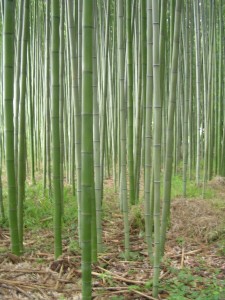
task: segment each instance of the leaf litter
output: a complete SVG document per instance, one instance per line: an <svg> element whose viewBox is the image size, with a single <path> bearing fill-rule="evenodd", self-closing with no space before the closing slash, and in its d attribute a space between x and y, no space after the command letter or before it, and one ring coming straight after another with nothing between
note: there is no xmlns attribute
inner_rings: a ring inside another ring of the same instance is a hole
<svg viewBox="0 0 225 300"><path fill-rule="evenodd" d="M50 247L53 246L53 237L51 232L47 229L36 232L25 232L25 254L19 258L9 252L10 247L9 232L4 229L0 229L0 299L69 299L81 299L81 287L80 250L70 250L68 236L77 238L74 231L68 231L63 241L63 255L56 260ZM123 240L123 220L116 201L118 195L113 191L111 179L106 183L107 191L107 200L103 229L104 253L99 255L99 262L93 266L92 276L93 280L93 299L117 299L121 296L125 299L153 299L151 291L153 269L149 261L144 236L139 228L131 226L130 234L131 242L131 261L125 261L123 254L124 249ZM212 232L221 232L224 224L224 212L216 209L211 202L199 199L189 199L177 198L172 202L171 211L171 221L166 246L165 257L162 262L161 275L162 287L164 281L175 276L170 270L170 266L179 270L185 267L192 268L200 266L198 274L210 278L215 270L219 270L217 275L219 280L225 281L225 256L219 255L217 246L211 237ZM165 299L169 298L169 292L162 289L158 299ZM225 193L225 189L220 186L225 182L218 184L218 179L213 187Z"/></svg>

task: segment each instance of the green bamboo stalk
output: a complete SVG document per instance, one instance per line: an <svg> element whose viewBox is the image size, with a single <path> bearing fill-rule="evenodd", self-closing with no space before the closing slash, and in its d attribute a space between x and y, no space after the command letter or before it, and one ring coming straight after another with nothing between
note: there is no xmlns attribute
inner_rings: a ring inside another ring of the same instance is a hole
<svg viewBox="0 0 225 300"><path fill-rule="evenodd" d="M3 150L4 152L2 145L2 130L1 128L0 141L0 151L1 155L0 162L0 217L2 222L4 222L5 218L5 211L3 199L3 195L2 178L2 170L3 154L4 156ZM2 111L1 114L2 118L3 117L2 115Z"/></svg>
<svg viewBox="0 0 225 300"><path fill-rule="evenodd" d="M136 36L137 40L137 48L136 52L137 58L136 57L137 63L136 69L137 75L137 96L138 102L136 106L136 135L135 156L134 154L135 160L135 164L134 168L135 172L135 203L138 203L139 193L140 176L141 158L142 137L143 121L143 104L144 106L143 100L142 93L143 75L142 77L143 71L143 63L142 65L143 57L142 45L143 39L143 35L144 33L142 29L142 23L141 12L142 2L139 2L138 18L137 27L137 32Z"/></svg>
<svg viewBox="0 0 225 300"><path fill-rule="evenodd" d="M184 29L184 61L185 67L184 65L185 71L185 95L184 116L184 122L183 143L183 192L183 196L186 197L187 174L188 154L188 128L189 106L189 101L190 95L189 97L190 87L190 55L189 30L190 32L189 25L189 12L190 8L189 5L189 1L186 1L186 13Z"/></svg>
<svg viewBox="0 0 225 300"><path fill-rule="evenodd" d="M127 183L126 166L127 168L126 159L126 154L127 150L126 143L126 105L124 95L124 80L125 66L124 62L125 46L123 27L124 13L123 5L122 1L118 0L117 3L118 32L118 69L119 83L118 90L119 88L120 125L120 185L120 194L122 207L124 226L125 250L125 258L129 260L129 253L130 249L129 242L129 227L128 212L127 189Z"/></svg>
<svg viewBox="0 0 225 300"><path fill-rule="evenodd" d="M217 146L217 161L218 159L217 168L217 174L221 174L221 169L222 145L222 115L223 99L222 95L223 95L223 67L223 61L224 63L222 52L222 41L224 37L223 30L223 4L222 0L220 0L219 3L219 31L218 36L219 44L218 49L219 47L218 67L218 81L219 79L218 86L218 115L217 132L218 139Z"/></svg>
<svg viewBox="0 0 225 300"><path fill-rule="evenodd" d="M44 187L45 189L46 181L46 174L48 179L49 195L51 195L52 186L51 171L51 164L50 143L51 124L50 119L50 83L49 85L50 79L50 26L50 1L46 1L46 11L45 32L45 76L44 74L45 82L44 94L45 102L45 123L46 121L45 127L46 133L45 131L45 136L46 148L44 149L45 153L47 166L46 167L46 172L44 172Z"/></svg>
<svg viewBox="0 0 225 300"><path fill-rule="evenodd" d="M34 184L36 183L35 176L35 164L34 157L35 153L34 144L34 106L32 94L32 87L31 70L32 60L31 56L30 43L28 45L28 56L27 60L28 68L27 66L28 74L28 81L29 83L27 88L28 90L29 109L30 129L30 144L31 162L31 169L32 183Z"/></svg>
<svg viewBox="0 0 225 300"><path fill-rule="evenodd" d="M25 190L26 169L25 160L26 137L25 122L26 124L25 117L25 101L26 93L27 87L26 89L27 73L27 48L29 29L29 0L24 0L23 15L22 40L21 47L22 45L21 54L21 67L20 86L20 90L19 123L19 136L18 159L18 228L20 247L20 251L23 252L23 221Z"/></svg>
<svg viewBox="0 0 225 300"><path fill-rule="evenodd" d="M75 124L75 154L76 176L76 194L78 206L78 226L79 240L81 237L81 233L80 235L81 229L81 130L82 126L81 121L81 107L79 97L79 88L78 84L80 79L78 77L79 74L77 57L79 48L76 50L76 39L77 34L75 24L73 19L72 10L72 5L73 1L67 0L68 16L69 33L70 49L71 73L72 71L72 96L74 100Z"/></svg>
<svg viewBox="0 0 225 300"><path fill-rule="evenodd" d="M100 117L101 121L100 136L100 156L101 172L100 177L101 175L101 197L103 200L103 190L104 174L106 155L106 149L105 149L107 145L106 142L107 125L106 120L107 120L106 111L107 96L108 90L108 56L109 34L109 26L110 16L109 12L110 4L110 0L107 0L106 13L106 24L104 42L105 40L105 47L106 48L102 49L102 53L103 57L101 57L102 62L103 60L102 81L102 89L101 110Z"/></svg>
<svg viewBox="0 0 225 300"><path fill-rule="evenodd" d="M141 53L142 75L141 73L142 79L141 93L142 111L142 140L140 144L141 144L141 161L139 167L138 179L139 178L140 178L140 174L141 166L143 166L144 168L145 162L145 135L146 125L145 121L146 115L146 77L147 71L146 73L147 63L147 54L146 47L147 43L146 38L146 25L147 20L146 11L146 0L142 0L144 1L141 1L141 48L142 55ZM140 199L139 198L139 196L140 184L137 185L137 189L136 200ZM140 179L137 180L138 184L140 180Z"/></svg>
<svg viewBox="0 0 225 300"><path fill-rule="evenodd" d="M193 21L192 23L193 17L193 9L192 2L190 2L189 7L190 12L189 19L189 35L188 39L190 55L189 53L189 63L190 67L189 76L189 97L188 118L188 133L189 137L188 150L188 159L187 157L188 163L188 167L189 177L190 181L192 179L192 175L193 167L195 164L195 159L194 155L195 151L193 151L195 142L194 141L195 133L194 135L195 129L195 109L193 106L193 96L194 92L193 79L193 54L194 46L193 48L194 43L191 43L191 37L194 36L193 25Z"/></svg>
<svg viewBox="0 0 225 300"><path fill-rule="evenodd" d="M14 254L19 255L20 251L18 230L17 215L17 197L16 184L14 162L14 137L13 114L13 91L14 69L14 18L15 10L14 5L15 5L14 1L9 0L5 0L4 3L3 36L3 89L4 111L5 146L6 167L8 184L8 192L9 222L11 241L11 249Z"/></svg>
<svg viewBox="0 0 225 300"><path fill-rule="evenodd" d="M135 200L134 179L134 168L133 147L134 147L133 142L133 95L133 59L132 54L133 56L132 46L131 15L131 0L126 0L126 25L127 47L127 87L128 109L128 159L129 181L129 192L130 204L135 204Z"/></svg>
<svg viewBox="0 0 225 300"><path fill-rule="evenodd" d="M159 1L152 1L152 10L153 32L153 120L154 124L153 139L153 161L154 183L154 259L153 290L153 296L158 297L159 280L160 268L160 184L161 162L161 147L162 125L162 113L161 100L160 77L159 45Z"/></svg>
<svg viewBox="0 0 225 300"><path fill-rule="evenodd" d="M96 25L97 21L95 18L94 22L93 37L93 126L94 126L93 130L93 134L94 166L95 188L96 209L97 243L97 249L99 253L103 251L102 238L102 215L101 182L101 175L100 152L100 141L99 119L99 114L98 91L98 83L97 60L97 53L96 55L97 47L97 40Z"/></svg>
<svg viewBox="0 0 225 300"><path fill-rule="evenodd" d="M152 34L152 0L147 0L147 67L146 90L146 114L145 145L146 148L145 153L145 161L144 186L145 212L145 232L146 240L148 247L148 253L151 260L153 259L152 238L153 240L152 233L152 216L150 207L153 200L150 196L151 190L152 161L151 155L152 149L152 119L153 85L153 70L152 53L153 49Z"/></svg>
<svg viewBox="0 0 225 300"><path fill-rule="evenodd" d="M18 134L19 128L18 130L19 124L19 115L20 95L20 83L21 63L21 58L22 40L22 36L23 18L23 14L24 0L21 0L19 4L18 18L18 22L17 27L18 28L16 36L17 40L17 46L16 50L17 50L15 59L16 65L16 69L14 83L14 105L15 109L14 112L14 142L15 168L15 172L17 178L18 173L17 169L18 165Z"/></svg>
<svg viewBox="0 0 225 300"><path fill-rule="evenodd" d="M64 32L65 4L63 1L61 4L61 8L60 29L60 65L59 74L60 80L59 78L60 86L60 91L59 100L60 102L59 107L60 116L59 114L60 130L60 174L61 190L61 194L62 212L64 215L64 191L63 193L64 187L64 134L63 130L64 118L64 46Z"/></svg>
<svg viewBox="0 0 225 300"><path fill-rule="evenodd" d="M167 107L168 109L167 100L167 95L165 82L166 76L166 54L165 56L166 49L167 31L166 33L167 25L167 15L166 17L167 11L167 0L163 0L161 1L160 20L160 55L159 53L160 59L160 78L161 92L161 96L163 104L162 106L163 110L162 115L163 113L162 119L163 117L163 128L162 133L163 139L162 141L163 145L162 158L166 157L165 156L166 146L166 133L167 113ZM164 166L164 162L163 160L163 164Z"/></svg>
<svg viewBox="0 0 225 300"><path fill-rule="evenodd" d="M98 244L97 236L99 233L97 234L97 209L95 194L96 189L95 188L94 167L94 148L93 143L94 141L93 136L94 134L92 130L92 155L91 159L93 160L91 161L92 171L91 176L92 174L92 185L91 183L92 189L92 205L91 210L92 208L91 223L91 238L92 246L91 244L92 254L92 263L96 263L97 262ZM92 33L91 39L92 37L92 51L91 55L92 61L91 60L92 68L92 106L91 110L92 118L91 120L92 124L92 128L93 130L93 108L94 104L93 79L94 81L93 70L94 66L93 65L93 53L95 54L96 49L93 50L94 47L95 49L95 34L94 27L95 29L95 24L93 16L95 15L96 11L96 3L94 0L92 4L93 9L92 14ZM101 218L100 221L101 223Z"/></svg>
<svg viewBox="0 0 225 300"><path fill-rule="evenodd" d="M169 111L167 127L166 151L165 166L164 180L163 193L163 209L162 214L161 237L161 250L162 256L164 253L164 248L166 237L166 233L169 217L170 206L171 192L172 166L173 161L174 131L174 117L176 105L176 87L177 83L179 48L180 32L181 22L182 4L182 0L176 0L175 17L174 33L173 42L173 52L171 68L170 82L169 105Z"/></svg>
<svg viewBox="0 0 225 300"><path fill-rule="evenodd" d="M54 252L56 260L62 253L62 248L61 225L62 211L61 198L60 163L60 142L59 119L59 35L60 13L60 8L58 0L51 0L51 15L52 25L51 48L51 70L52 92L52 150L53 172L53 184L54 208Z"/></svg>
<svg viewBox="0 0 225 300"><path fill-rule="evenodd" d="M210 138L211 128L212 96L212 82L213 84L212 76L212 72L213 66L212 62L213 56L214 34L215 33L214 28L215 24L214 23L214 2L213 0L211 7L211 18L209 21L211 25L210 36L209 35L210 42L208 54L208 69L206 74L206 69L205 72L205 79L204 88L206 88L207 83L207 90L205 93L204 99L205 111L204 132L204 154L203 186L203 198L205 195L206 183L209 177L209 173L208 170L210 162L209 157L211 160L210 153L211 149ZM208 82L206 83L206 79Z"/></svg>
<svg viewBox="0 0 225 300"><path fill-rule="evenodd" d="M81 237L82 261L82 299L86 300L91 298L91 273L92 251L92 229L93 191L93 179L94 175L93 160L93 101L92 78L92 42L93 20L93 5L92 1L84 0L83 3L82 28L82 128L81 143L82 147L81 154L82 161L81 178L81 185L82 189L81 198L81 216L82 220L81 227L82 232Z"/></svg>
<svg viewBox="0 0 225 300"><path fill-rule="evenodd" d="M195 37L196 45L195 50L196 48L196 98L197 118L197 143L196 152L197 150L196 157L196 181L197 185L199 185L200 179L200 162L201 158L200 145L200 126L201 122L200 115L200 95L201 97L200 91L201 85L200 87L201 82L201 78L200 55L200 39L199 18L199 1L194 1L194 11L195 31Z"/></svg>

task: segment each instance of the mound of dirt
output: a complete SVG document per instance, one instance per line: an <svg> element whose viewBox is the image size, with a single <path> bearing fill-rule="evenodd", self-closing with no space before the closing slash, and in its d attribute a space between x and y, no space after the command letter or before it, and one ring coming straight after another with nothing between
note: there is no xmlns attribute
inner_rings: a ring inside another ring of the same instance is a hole
<svg viewBox="0 0 225 300"><path fill-rule="evenodd" d="M225 177L218 176L214 177L210 182L209 180L208 185L214 188L221 187L225 188Z"/></svg>
<svg viewBox="0 0 225 300"><path fill-rule="evenodd" d="M182 198L173 201L171 207L171 226L168 233L168 239L171 241L175 239L181 239L186 241L190 240L198 242L208 242L217 239L223 233L224 229L224 212L217 209L211 203L206 200L195 199L189 200Z"/></svg>

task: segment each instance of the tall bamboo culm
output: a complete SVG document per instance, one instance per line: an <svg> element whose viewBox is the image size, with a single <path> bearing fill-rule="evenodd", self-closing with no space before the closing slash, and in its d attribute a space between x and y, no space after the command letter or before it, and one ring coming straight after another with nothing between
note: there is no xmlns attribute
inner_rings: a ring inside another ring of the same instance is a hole
<svg viewBox="0 0 225 300"><path fill-rule="evenodd" d="M86 300L91 299L92 288L91 283L92 242L92 219L93 209L95 206L93 202L94 200L93 194L94 190L93 184L94 180L93 155L93 100L92 77L92 45L93 41L92 37L93 29L93 5L92 1L84 0L83 3L82 26L82 124L81 147L81 157L82 161L81 170L81 236L82 262L82 299Z"/></svg>
<svg viewBox="0 0 225 300"><path fill-rule="evenodd" d="M8 0L4 2L4 8L3 31L3 90L4 112L5 145L5 154L6 166L8 185L8 196L9 218L10 231L11 243L11 249L13 253L19 255L20 251L17 217L17 194L15 173L14 160L14 136L13 113L13 97L14 75L14 27L15 1Z"/></svg>
<svg viewBox="0 0 225 300"><path fill-rule="evenodd" d="M52 144L53 178L53 185L54 207L54 247L55 259L62 254L62 241L61 232L62 214L61 191L60 163L60 142L59 119L59 56L59 49L60 44L59 41L60 9L59 0L51 0L51 15L52 25L51 48L51 77L52 99L52 123L51 121L52 129Z"/></svg>

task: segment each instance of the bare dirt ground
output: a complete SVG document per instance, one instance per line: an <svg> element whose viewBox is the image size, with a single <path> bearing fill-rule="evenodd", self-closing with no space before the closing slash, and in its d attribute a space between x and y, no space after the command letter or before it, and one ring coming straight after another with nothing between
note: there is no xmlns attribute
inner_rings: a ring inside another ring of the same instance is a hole
<svg viewBox="0 0 225 300"><path fill-rule="evenodd" d="M63 255L55 262L53 252L53 233L49 230L41 230L37 233L25 232L25 254L21 257L14 256L10 252L0 254L0 299L81 299L81 289L80 254L79 250L70 251L68 236L73 236L75 232L67 232L66 236L63 241ZM106 207L103 228L103 235L105 252L99 256L99 263L93 266L93 299L153 299L150 286L153 270L148 258L144 237L139 228L131 227L130 235L131 241L131 261L125 261L123 257L123 221L116 202L117 196L111 190L110 194L106 193L107 206ZM204 267L205 276L209 276L214 267L219 269L218 279L225 279L225 256L220 255L216 245L212 240L217 238L223 229L224 221L224 213L225 209L219 210L213 207L213 202L197 199L188 200L180 198L173 201L171 211L171 221L165 255L162 265L160 277L162 282L172 276L168 265L181 269L185 267L192 267L199 264L199 256L204 262ZM0 228L0 248L10 248L9 232ZM215 181L211 183L218 192L225 194L225 186ZM160 289L160 299L167 299L169 293L165 290ZM111 184L109 180L106 185L109 189Z"/></svg>

